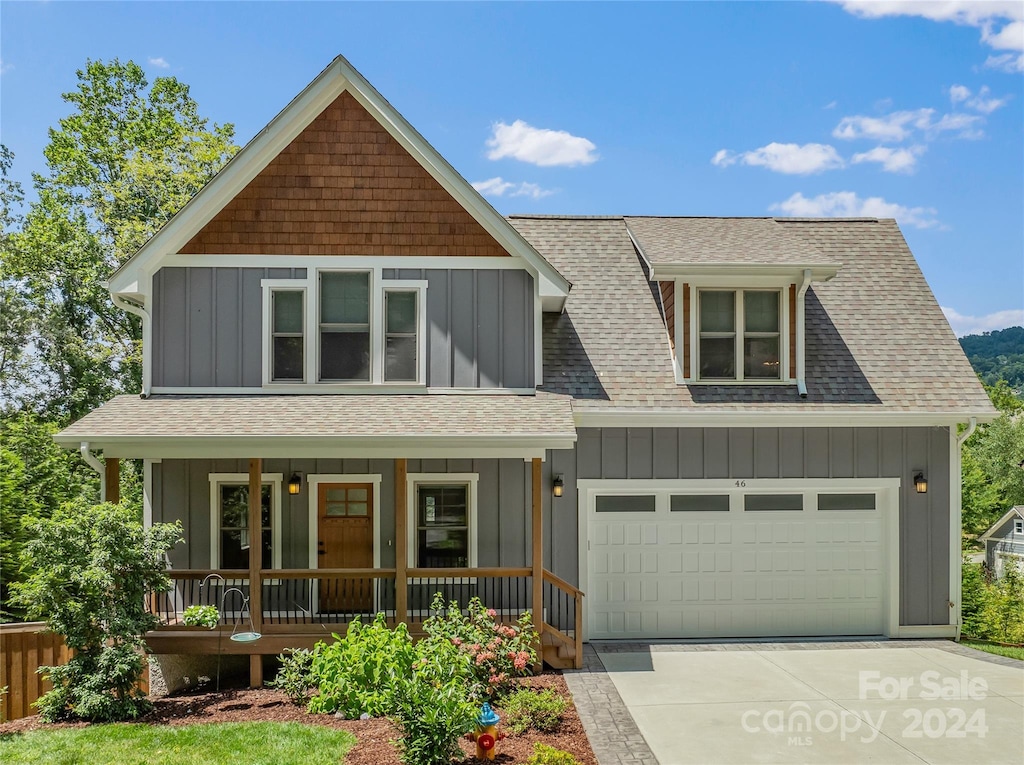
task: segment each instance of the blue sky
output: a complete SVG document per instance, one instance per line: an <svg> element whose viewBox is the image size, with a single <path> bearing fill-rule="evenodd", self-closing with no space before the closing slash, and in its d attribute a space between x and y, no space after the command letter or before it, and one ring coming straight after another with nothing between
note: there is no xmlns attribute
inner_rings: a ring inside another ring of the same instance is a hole
<svg viewBox="0 0 1024 765"><path fill-rule="evenodd" d="M13 176L29 186L31 171L41 170L48 128L69 111L59 94L75 87L75 71L88 59L135 59L153 76L172 75L189 84L203 114L218 122L234 122L240 143L250 139L340 52L469 180L503 213L711 215L861 215L895 217L957 333L1024 324L1024 3L953 2L522 4L462 3L72 3L4 1L0 7L0 124L3 140L16 154Z"/></svg>

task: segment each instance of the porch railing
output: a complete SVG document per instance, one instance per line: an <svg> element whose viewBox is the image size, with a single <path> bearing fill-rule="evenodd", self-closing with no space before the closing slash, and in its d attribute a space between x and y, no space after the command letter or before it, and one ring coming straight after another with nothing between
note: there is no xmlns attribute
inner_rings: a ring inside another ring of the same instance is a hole
<svg viewBox="0 0 1024 765"><path fill-rule="evenodd" d="M214 605L221 611L221 629L227 629L251 618L257 631L279 635L343 632L347 624L357 618L368 621L382 611L390 623L407 622L414 633L428 616L436 593L441 593L446 603L454 601L464 607L476 596L503 621L514 622L524 610L534 610L532 569L527 567L500 568L413 568L406 570L406 611L398 614L396 569L260 569L260 613L242 612L243 598L250 595L248 570L169 570L172 587L167 591L150 595L149 610L160 618L162 630L182 630L184 609L192 605ZM582 656L582 591L549 572L544 570L541 607L543 643L559 648L560 656L577 664ZM225 593L236 588L244 594L231 593L225 599Z"/></svg>

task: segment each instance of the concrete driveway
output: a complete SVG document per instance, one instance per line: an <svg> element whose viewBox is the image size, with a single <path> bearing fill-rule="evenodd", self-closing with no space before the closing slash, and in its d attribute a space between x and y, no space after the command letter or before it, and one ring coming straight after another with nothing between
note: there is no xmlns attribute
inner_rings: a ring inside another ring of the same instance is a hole
<svg viewBox="0 0 1024 765"><path fill-rule="evenodd" d="M596 643L588 647L589 669L568 678L601 765L632 763L745 765L749 763L910 763L991 764L1024 762L1024 664L963 648L947 641L839 641L814 643L752 643L674 644Z"/></svg>

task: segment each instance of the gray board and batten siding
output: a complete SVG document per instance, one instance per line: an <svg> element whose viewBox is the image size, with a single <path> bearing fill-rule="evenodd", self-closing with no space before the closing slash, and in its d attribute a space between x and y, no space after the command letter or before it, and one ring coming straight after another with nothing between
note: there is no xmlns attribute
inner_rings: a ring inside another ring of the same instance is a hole
<svg viewBox="0 0 1024 765"><path fill-rule="evenodd" d="M544 486L549 487L555 474L564 475L564 496L555 499L545 490L545 558L552 572L578 585L578 569L576 480L586 479L900 478L900 624L907 625L949 624L950 435L947 427L852 428L579 428L576 449L550 451L544 465ZM919 469L928 477L928 492L917 495L912 478Z"/></svg>
<svg viewBox="0 0 1024 765"><path fill-rule="evenodd" d="M158 387L191 387L260 388L262 384L262 279L306 279L305 268L166 267L155 273L153 283L153 386ZM383 269L383 279L426 279L427 386L435 387L478 388L533 388L535 383L534 362L534 291L532 275L523 270L459 269Z"/></svg>
<svg viewBox="0 0 1024 765"><path fill-rule="evenodd" d="M581 428L576 449L550 451L543 465L544 537L545 566L558 576L578 585L577 480L602 478L669 479L732 478L900 478L900 623L907 625L949 624L949 430L941 427L908 428ZM482 566L529 566L531 480L529 463L519 459L408 460L409 473L478 473L478 563ZM155 521L182 520L187 541L169 553L173 567L207 568L210 554L210 473L245 473L248 463L236 460L164 460L153 465L153 517ZM391 566L394 559L394 460L273 460L266 460L263 471L282 475L324 473L381 474L381 565ZM300 496L282 495L282 566L308 567L308 489L304 480ZM916 494L911 477L916 470L924 470L930 484L927 494ZM554 499L549 488L555 474L564 474L564 497Z"/></svg>
<svg viewBox="0 0 1024 765"><path fill-rule="evenodd" d="M478 473L478 564L483 567L522 567L528 565L531 534L531 464L521 459L409 459L406 465L409 473ZM173 568L208 568L210 563L210 473L245 474L249 468L247 460L165 459L152 465L152 505L154 522L182 522L186 541L171 549L169 556ZM309 474L377 474L381 475L380 500L380 558L382 567L394 567L394 459L266 459L263 464L263 473L279 473L286 479L295 471L303 477L301 493L292 497L283 486L281 499L282 541L281 562L284 568L309 568Z"/></svg>

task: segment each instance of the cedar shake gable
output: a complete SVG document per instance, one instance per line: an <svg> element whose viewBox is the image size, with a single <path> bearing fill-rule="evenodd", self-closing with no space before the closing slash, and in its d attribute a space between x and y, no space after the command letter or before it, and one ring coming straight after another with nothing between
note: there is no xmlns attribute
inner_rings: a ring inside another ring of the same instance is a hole
<svg viewBox="0 0 1024 765"><path fill-rule="evenodd" d="M509 256L507 252L447 190L348 92L343 92L180 250L188 254L248 254L369 256Z"/></svg>

